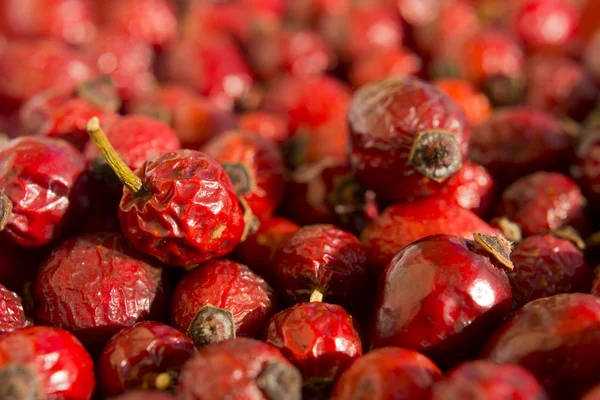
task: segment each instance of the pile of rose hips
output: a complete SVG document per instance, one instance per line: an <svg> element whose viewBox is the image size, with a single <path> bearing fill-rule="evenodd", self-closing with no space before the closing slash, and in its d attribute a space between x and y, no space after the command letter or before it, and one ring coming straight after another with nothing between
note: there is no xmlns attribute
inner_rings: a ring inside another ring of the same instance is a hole
<svg viewBox="0 0 600 400"><path fill-rule="evenodd" d="M600 277L593 268L600 265L600 0L3 0L0 9L0 400L222 400L466 400L600 400Z"/></svg>

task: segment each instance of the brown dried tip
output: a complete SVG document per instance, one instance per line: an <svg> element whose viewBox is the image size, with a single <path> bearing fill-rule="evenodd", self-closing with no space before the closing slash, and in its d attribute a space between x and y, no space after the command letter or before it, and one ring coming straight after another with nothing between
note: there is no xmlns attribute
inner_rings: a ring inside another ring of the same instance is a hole
<svg viewBox="0 0 600 400"><path fill-rule="evenodd" d="M242 196L253 191L256 187L254 176L246 164L240 163L223 163L223 168L228 175L238 195L238 196Z"/></svg>
<svg viewBox="0 0 600 400"><path fill-rule="evenodd" d="M84 99L91 104L103 110L114 112L118 111L121 107L121 100L117 90L111 79L107 77L103 77L98 79L84 82L80 84L77 90L78 96Z"/></svg>
<svg viewBox="0 0 600 400"><path fill-rule="evenodd" d="M243 234L241 240L242 242L246 240L249 236L253 234L259 229L260 225L260 220L255 216L250 207L245 199L239 198L238 200L243 209L243 217L245 225Z"/></svg>
<svg viewBox="0 0 600 400"><path fill-rule="evenodd" d="M232 313L228 310L215 307L211 305L206 305L200 309L192 321L187 332L198 347L203 347L209 344L231 339L235 338L235 326Z"/></svg>
<svg viewBox="0 0 600 400"><path fill-rule="evenodd" d="M494 225L496 225L502 232L505 238L512 242L518 242L522 240L522 233L521 229L519 225L504 217L502 217L492 221Z"/></svg>
<svg viewBox="0 0 600 400"><path fill-rule="evenodd" d="M22 365L14 364L9 364L0 369L0 399L7 400L43 400L47 397L44 394L37 376L35 372L30 368Z"/></svg>
<svg viewBox="0 0 600 400"><path fill-rule="evenodd" d="M571 241L574 244L581 250L583 250L586 248L586 244L579 234L577 230L570 226L569 226L556 230L550 232L551 235L559 238Z"/></svg>
<svg viewBox="0 0 600 400"><path fill-rule="evenodd" d="M322 291L318 289L314 289L312 293L311 294L309 301L312 302L322 302L323 300L324 295Z"/></svg>
<svg viewBox="0 0 600 400"><path fill-rule="evenodd" d="M148 373L143 376L142 381L141 389L148 390L173 391L177 382L178 374L174 371L167 371L169 372L155 373Z"/></svg>
<svg viewBox="0 0 600 400"><path fill-rule="evenodd" d="M0 231L4 230L11 216L12 212L13 205L11 201L4 193L0 193Z"/></svg>
<svg viewBox="0 0 600 400"><path fill-rule="evenodd" d="M459 143L456 137L449 132L442 130L428 130L420 133L415 140L409 156L409 161L415 169L427 177L437 182L441 182L459 170L462 166L462 155Z"/></svg>
<svg viewBox="0 0 600 400"><path fill-rule="evenodd" d="M256 381L258 386L264 394L267 399L272 400L301 400L302 378L300 371L291 365L285 364L278 362L270 362L265 368L262 373L258 376Z"/></svg>
<svg viewBox="0 0 600 400"><path fill-rule="evenodd" d="M485 84L484 90L490 101L496 107L516 105L520 103L523 97L525 88L525 78L520 77L495 76L497 77L491 77Z"/></svg>
<svg viewBox="0 0 600 400"><path fill-rule="evenodd" d="M514 266L510 258L510 254L512 250L512 243L503 237L501 236L490 236L478 233L474 233L474 241L481 246L482 249L486 251L499 262L510 270L514 269Z"/></svg>

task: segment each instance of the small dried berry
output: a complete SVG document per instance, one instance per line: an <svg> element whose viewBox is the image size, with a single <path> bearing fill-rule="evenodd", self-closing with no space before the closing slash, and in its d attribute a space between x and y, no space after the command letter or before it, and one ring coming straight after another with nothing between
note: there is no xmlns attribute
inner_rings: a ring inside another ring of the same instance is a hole
<svg viewBox="0 0 600 400"><path fill-rule="evenodd" d="M15 293L9 290L4 286L0 284L0 335L9 332L27 327L32 323L26 318L21 298Z"/></svg>

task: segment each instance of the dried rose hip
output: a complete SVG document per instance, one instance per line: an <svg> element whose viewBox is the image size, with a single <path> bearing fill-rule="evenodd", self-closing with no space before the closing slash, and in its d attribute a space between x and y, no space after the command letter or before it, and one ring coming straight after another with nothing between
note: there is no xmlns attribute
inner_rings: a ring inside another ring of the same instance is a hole
<svg viewBox="0 0 600 400"><path fill-rule="evenodd" d="M469 147L470 130L464 114L458 105L435 86L413 77L394 77L362 88L355 93L350 108L348 117L351 131L351 152L350 159L358 181L366 187L375 191L378 197L389 200L404 200L420 190L422 186L431 180L442 182L460 169Z"/></svg>
<svg viewBox="0 0 600 400"><path fill-rule="evenodd" d="M175 396L166 392L160 391L138 390L128 392L121 395L115 397L111 397L110 400L178 400Z"/></svg>
<svg viewBox="0 0 600 400"><path fill-rule="evenodd" d="M517 223L520 227L524 236L540 234L566 227L571 226L584 232L588 230L585 214L586 201L582 195L578 186L572 179L559 173L545 172L538 172L522 178L513 183L503 192L498 211L498 215L504 216L511 221Z"/></svg>
<svg viewBox="0 0 600 400"><path fill-rule="evenodd" d="M282 199L285 187L284 175L285 167L282 155L276 143L252 134L236 130L224 133L212 139L201 148L204 153L219 161L229 176L239 196L244 199L253 214L261 221L268 219L274 213Z"/></svg>
<svg viewBox="0 0 600 400"><path fill-rule="evenodd" d="M385 50L372 52L365 56L354 61L350 68L348 75L349 80L354 88L358 88L364 85L380 81L393 76L420 75L423 66L423 62L419 56L408 49L399 49L394 48Z"/></svg>
<svg viewBox="0 0 600 400"><path fill-rule="evenodd" d="M450 235L433 235L410 244L398 253L384 271L381 279L371 338L372 347L397 346L422 352L444 366L449 366L477 352L488 336L510 311L511 303L511 290L509 281L501 266L511 268L509 242L502 238L476 234L473 241Z"/></svg>
<svg viewBox="0 0 600 400"><path fill-rule="evenodd" d="M572 153L569 137L562 124L547 113L528 107L518 107L497 111L485 122L473 131L471 155L473 161L486 167L503 187L521 177L540 170L555 170L560 171L565 169L571 157Z"/></svg>
<svg viewBox="0 0 600 400"><path fill-rule="evenodd" d="M593 275L592 269L587 266L583 253L571 241L548 234L531 236L516 244L511 254L511 260L514 265L514 270L506 272L512 285L513 301L513 307L517 308L533 300L562 293L581 292L586 293L590 291Z"/></svg>
<svg viewBox="0 0 600 400"><path fill-rule="evenodd" d="M9 290L0 283L0 335L6 333L26 327L31 324L26 318L21 298L15 293Z"/></svg>
<svg viewBox="0 0 600 400"><path fill-rule="evenodd" d="M257 21L249 15L249 10L241 1L229 2L198 1L180 0L185 3L188 3L183 6L185 8L181 23L181 30L184 37L196 40L208 35L214 34L227 35L232 37L244 44L247 44L249 40L253 38L254 34L261 31L259 27L254 26Z"/></svg>
<svg viewBox="0 0 600 400"><path fill-rule="evenodd" d="M531 373L518 365L500 364L484 360L477 360L464 363L451 370L447 376L433 385L428 400L461 400L467 398L478 398L492 400L499 400L511 398L516 399L547 400L548 398L544 390Z"/></svg>
<svg viewBox="0 0 600 400"><path fill-rule="evenodd" d="M203 348L185 364L180 374L179 387L179 395L182 399L191 400L216 400L232 397L251 400L276 400L280 399L301 400L302 378L300 372L290 364L277 348L257 340L246 338L238 338L233 340L212 344Z"/></svg>
<svg viewBox="0 0 600 400"><path fill-rule="evenodd" d="M112 337L100 355L97 368L98 374L98 385L104 395L109 396L115 396L130 390L141 388L165 390L175 385L177 375L180 369L187 360L196 353L197 349L193 342L186 336L174 328L158 322L140 322L128 328L122 329Z"/></svg>
<svg viewBox="0 0 600 400"><path fill-rule="evenodd" d="M454 100L463 110L471 126L476 126L486 121L490 116L492 111L490 102L487 96L476 88L473 84L466 80L460 79L449 79L441 79L434 82L435 86L440 89Z"/></svg>
<svg viewBox="0 0 600 400"><path fill-rule="evenodd" d="M276 143L280 144L286 141L290 136L287 122L284 117L277 114L261 111L254 111L239 116L238 121L239 128L245 131L251 132L266 139L275 141Z"/></svg>
<svg viewBox="0 0 600 400"><path fill-rule="evenodd" d="M55 248L41 266L34 287L33 294L36 305L36 321L40 323L66 329L72 332L92 350L101 350L111 336L123 328L130 326L139 321L150 319L163 320L167 312L166 275L154 260L141 254L120 234L112 233L101 233L76 236L65 241Z"/></svg>
<svg viewBox="0 0 600 400"><path fill-rule="evenodd" d="M168 265L188 266L227 254L241 241L245 228L244 217L234 188L224 169L214 160L200 152L189 150L162 153L145 161L134 174L118 156L108 141L97 119L92 119L88 125L88 132L125 187L119 208L119 217L124 235L140 250L157 258Z"/></svg>
<svg viewBox="0 0 600 400"><path fill-rule="evenodd" d="M577 181L586 197L589 201L589 206L595 211L600 210L600 126L593 126L586 129L577 149L577 159L574 165L571 166L571 174Z"/></svg>
<svg viewBox="0 0 600 400"><path fill-rule="evenodd" d="M0 225L2 238L20 246L29 247L40 247L60 238L77 218L83 215L89 205L87 194L87 181L85 173L85 160L77 150L67 143L59 140L37 137L25 137L9 141L0 148L0 204Z"/></svg>
<svg viewBox="0 0 600 400"><path fill-rule="evenodd" d="M475 232L491 235L499 234L500 231L492 227L471 212L446 201L435 199L424 199L393 205L389 207L375 218L372 223L365 228L361 235L361 240L367 250L370 266L380 272L392 259L396 253L409 244L430 235L445 233L465 238L472 239Z"/></svg>
<svg viewBox="0 0 600 400"><path fill-rule="evenodd" d="M481 356L497 362L518 364L531 372L545 388L550 396L555 399L575 399L600 382L597 372L600 365L600 298L587 294L574 293L557 295L532 301L523 307L491 337Z"/></svg>
<svg viewBox="0 0 600 400"><path fill-rule="evenodd" d="M342 373L335 385L331 398L337 400L374 399L381 400L385 399L406 400L424 398L430 386L442 377L442 373L436 365L425 356L414 351L396 347L387 347L374 350L356 359L348 369Z"/></svg>
<svg viewBox="0 0 600 400"><path fill-rule="evenodd" d="M331 225L309 225L301 228L290 236L288 240L276 251L273 262L275 271L275 280L281 293L289 303L293 303L307 301L315 296L331 303L353 306L360 300L364 299L367 281L366 262L366 253L364 248L355 236Z"/></svg>
<svg viewBox="0 0 600 400"><path fill-rule="evenodd" d="M206 262L184 276L177 286L173 298L171 319L174 327L188 334L199 347L238 336L254 336L261 330L277 309L277 300L273 291L265 281L246 266L226 259L220 259Z"/></svg>
<svg viewBox="0 0 600 400"><path fill-rule="evenodd" d="M41 326L35 326L8 333L0 336L0 398L7 399L48 399L87 400L91 399L95 383L93 361L83 345L69 332L56 328Z"/></svg>

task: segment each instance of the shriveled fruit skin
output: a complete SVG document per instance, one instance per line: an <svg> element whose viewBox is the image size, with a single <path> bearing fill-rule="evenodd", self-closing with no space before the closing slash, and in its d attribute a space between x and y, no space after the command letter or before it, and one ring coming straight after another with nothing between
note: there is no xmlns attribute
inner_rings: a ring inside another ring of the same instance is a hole
<svg viewBox="0 0 600 400"><path fill-rule="evenodd" d="M491 235L499 234L498 230L489 225L471 212L443 200L433 199L424 199L393 205L389 207L376 217L365 229L361 235L361 241L367 249L370 267L377 271L381 271L390 262L397 252L409 244L430 235L439 234L449 234L471 239L476 232Z"/></svg>
<svg viewBox="0 0 600 400"><path fill-rule="evenodd" d="M99 389L107 396L115 396L142 386L145 376L155 373L173 372L177 373L186 361L196 353L197 349L192 340L176 329L162 323L146 321L138 323L128 328L124 328L113 336L107 344L100 356L97 367Z"/></svg>
<svg viewBox="0 0 600 400"><path fill-rule="evenodd" d="M398 347L385 347L373 350L355 360L353 364L342 374L336 383L331 398L335 400L365 400L369 399L378 400L390 399L399 400L408 400L425 398L430 386L442 377L442 372L432 361L425 356L417 352Z"/></svg>
<svg viewBox="0 0 600 400"><path fill-rule="evenodd" d="M121 234L111 233L100 233L75 236L59 244L41 265L34 287L33 294L36 305L36 321L40 323L69 330L91 349L99 352L114 333L137 322L150 319L157 320L164 319L167 313L166 277L163 270L156 261L139 253Z"/></svg>
<svg viewBox="0 0 600 400"><path fill-rule="evenodd" d="M26 318L21 298L15 293L9 290L0 283L0 334L11 332L28 326L31 324Z"/></svg>
<svg viewBox="0 0 600 400"><path fill-rule="evenodd" d="M531 372L545 388L552 399L578 398L589 389L600 382L597 373L600 363L600 299L589 294L574 293L557 295L532 301L523 307L490 338L481 356L500 363L517 363Z"/></svg>
<svg viewBox="0 0 600 400"><path fill-rule="evenodd" d="M500 400L509 398L518 399L547 400L548 396L532 374L518 365L506 364L499 364L485 360L477 360L463 363L449 372L447 376L432 386L431 393L426 399L431 400L458 400L468 398L483 398L491 400Z"/></svg>
<svg viewBox="0 0 600 400"><path fill-rule="evenodd" d="M156 257L167 265L186 266L200 263L230 253L240 241L244 232L244 220L235 190L227 174L217 161L200 152L189 150L182 150L178 152L165 152L146 160L136 172L151 193L151 197L137 197L125 189L119 208L119 217L124 235L138 250Z"/></svg>
<svg viewBox="0 0 600 400"><path fill-rule="evenodd" d="M398 346L422 352L441 365L450 366L477 352L489 335L510 311L512 296L509 282L504 271L495 266L492 258L478 253L477 246L474 242L456 236L446 235L433 235L407 246L395 256L381 277L372 327L371 347Z"/></svg>
<svg viewBox="0 0 600 400"><path fill-rule="evenodd" d="M13 206L8 222L0 237L22 247L40 247L60 238L77 218L83 215L89 206L87 179L85 173L85 160L77 150L67 143L59 140L39 137L25 137L12 140L0 148L0 191L9 198Z"/></svg>
<svg viewBox="0 0 600 400"><path fill-rule="evenodd" d="M70 333L61 329L44 326L33 326L9 333L0 336L0 372L12 366L20 366L31 368L37 379L36 384L41 388L43 398L58 398L68 400L91 400L95 384L94 367L92 359L82 344Z"/></svg>
<svg viewBox="0 0 600 400"><path fill-rule="evenodd" d="M368 85L355 92L350 107L348 117L351 133L351 146L350 159L358 181L367 188L375 191L378 196L387 200L402 201L419 192L423 185L428 183L429 179L417 171L409 161L412 146L419 134L431 130L441 130L450 133L457 140L463 159L467 156L471 132L464 113L452 99L433 85L414 77L392 77L380 82Z"/></svg>

